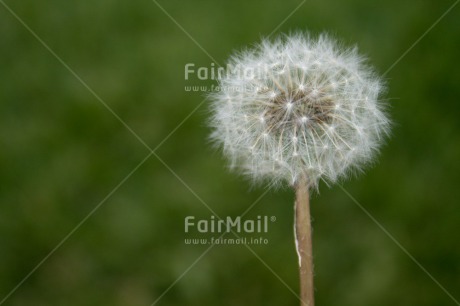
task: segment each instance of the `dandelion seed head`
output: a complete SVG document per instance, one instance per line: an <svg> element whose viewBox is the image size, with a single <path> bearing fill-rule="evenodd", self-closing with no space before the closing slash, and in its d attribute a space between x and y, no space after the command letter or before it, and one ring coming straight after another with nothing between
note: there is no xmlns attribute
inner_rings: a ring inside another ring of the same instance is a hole
<svg viewBox="0 0 460 306"><path fill-rule="evenodd" d="M211 137L223 150L233 166L256 180L268 180L275 184L286 182L290 184L304 178L311 187L317 187L320 178L331 183L355 170L359 170L372 159L389 130L389 121L384 111L384 105L378 100L384 86L370 67L366 65L355 49L344 49L325 34L315 38L302 34L293 34L270 41L266 38L254 48L234 55L228 60L232 67L243 67L254 72L251 79L241 77L233 70L220 80L219 86L223 90L211 94L212 115L210 124L213 131Z"/></svg>

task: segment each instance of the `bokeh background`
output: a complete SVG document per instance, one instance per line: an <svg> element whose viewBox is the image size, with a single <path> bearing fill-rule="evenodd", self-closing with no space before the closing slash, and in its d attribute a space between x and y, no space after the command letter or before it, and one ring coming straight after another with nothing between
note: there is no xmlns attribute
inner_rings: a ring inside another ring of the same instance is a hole
<svg viewBox="0 0 460 306"><path fill-rule="evenodd" d="M133 172L150 151L58 60L6 9L5 4L22 20L151 148L157 147L203 100L204 93L184 91L184 85L214 85L197 79L184 80L184 65L210 66L212 61L197 43L222 65L232 52L252 44L281 25L275 34L292 30L328 31L350 45L356 44L381 74L385 72L447 11L454 1L306 1L286 20L301 1L213 1L209 0L157 2L196 40L196 44L151 0L117 1L0 0L0 305L150 305L159 298L155 305L298 305L297 297L287 288L298 291L297 261L292 239L292 190L269 191L247 214L247 219L263 215L276 217L265 237L270 244L251 246L258 258L244 246L215 246L202 256L209 246L185 245L184 218L189 215L207 219L212 215L202 200L220 216L239 216L266 190L261 186L251 187L247 180L227 170L221 154L210 147L207 138L208 102L204 103L155 151L169 168L153 155ZM382 150L378 164L343 185L455 299L460 300L460 123L460 72L459 68L460 8L458 4L431 29L387 74L389 111L394 121L392 136ZM339 187L322 185L312 200L317 305L459 305L394 243ZM172 172L200 197L201 202Z"/></svg>

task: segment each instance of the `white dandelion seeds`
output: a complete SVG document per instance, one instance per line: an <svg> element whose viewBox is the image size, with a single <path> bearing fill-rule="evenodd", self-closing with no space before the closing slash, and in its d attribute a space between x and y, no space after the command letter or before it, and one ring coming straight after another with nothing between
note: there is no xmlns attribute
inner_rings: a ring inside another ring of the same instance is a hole
<svg viewBox="0 0 460 306"><path fill-rule="evenodd" d="M228 69L227 73L219 80L221 91L211 94L212 106L212 139L223 148L224 153L230 160L231 167L240 169L255 180L269 179L273 184L285 182L293 184L304 178L309 186L316 188L320 179L332 183L354 170L359 170L372 159L389 127L389 122L378 99L383 87L380 80L357 53L356 49L343 49L324 34L315 39L299 34L289 36L284 36L272 41L265 39L252 50L247 50L232 56L229 61L229 66L237 69Z"/></svg>

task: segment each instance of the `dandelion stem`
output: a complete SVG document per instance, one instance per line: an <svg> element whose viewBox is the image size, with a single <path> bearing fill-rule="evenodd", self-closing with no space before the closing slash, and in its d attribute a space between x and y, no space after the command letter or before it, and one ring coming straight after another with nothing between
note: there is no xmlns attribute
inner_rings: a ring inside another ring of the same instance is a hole
<svg viewBox="0 0 460 306"><path fill-rule="evenodd" d="M314 306L314 296L313 273L312 241L312 234L310 213L309 192L307 181L303 179L298 182L295 187L296 189L295 214L295 236L297 252L299 259L300 285L300 290L301 306Z"/></svg>

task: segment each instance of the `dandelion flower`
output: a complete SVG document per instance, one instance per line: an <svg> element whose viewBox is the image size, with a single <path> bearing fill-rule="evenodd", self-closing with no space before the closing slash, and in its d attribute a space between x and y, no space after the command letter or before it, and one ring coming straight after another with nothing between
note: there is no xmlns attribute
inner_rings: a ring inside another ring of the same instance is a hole
<svg viewBox="0 0 460 306"><path fill-rule="evenodd" d="M265 39L253 49L231 56L226 74L220 79L220 91L212 94L212 139L223 148L224 153L230 160L231 167L239 169L257 181L267 179L275 184L286 182L293 185L301 178L305 179L309 186L316 187L320 179L332 183L354 170L359 170L372 159L388 129L389 123L378 99L383 87L380 80L357 53L356 49L344 49L325 35L315 39L299 34L284 36L273 41Z"/></svg>
<svg viewBox="0 0 460 306"><path fill-rule="evenodd" d="M288 36L284 36L272 41L265 39L253 48L234 55L230 58L226 74L219 79L220 91L211 94L212 104L211 126L213 130L211 137L219 145L230 160L230 167L240 169L255 180L268 180L273 184L288 183L296 188L294 233L299 260L300 282L300 298L302 305L314 306L313 270L309 189L318 187L319 180L332 183L354 171L359 170L372 159L389 130L389 122L379 99L383 89L381 80L358 54L356 49L345 49L324 34L315 39L301 33Z"/></svg>

